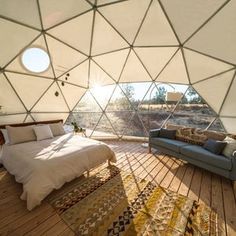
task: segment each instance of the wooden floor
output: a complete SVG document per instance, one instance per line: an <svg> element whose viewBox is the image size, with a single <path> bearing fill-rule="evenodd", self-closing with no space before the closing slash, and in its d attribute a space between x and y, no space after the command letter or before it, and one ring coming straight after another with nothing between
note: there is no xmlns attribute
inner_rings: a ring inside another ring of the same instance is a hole
<svg viewBox="0 0 236 236"><path fill-rule="evenodd" d="M131 171L136 175L150 180L165 187L196 200L203 202L211 207L218 213L220 221L219 228L220 235L225 235L236 236L236 200L231 181L209 172L185 163L172 157L171 158L163 154L147 154L147 148L141 147L141 143L117 141L106 141L116 153L118 161L116 165L120 168L127 171ZM2 167L0 170L0 235L11 235L15 236L20 235L51 235L49 236L59 235L69 236L74 234L60 218L51 206L45 202L31 212L27 211L25 202L20 200L19 197L22 191L22 186L14 181L14 178L7 173Z"/></svg>

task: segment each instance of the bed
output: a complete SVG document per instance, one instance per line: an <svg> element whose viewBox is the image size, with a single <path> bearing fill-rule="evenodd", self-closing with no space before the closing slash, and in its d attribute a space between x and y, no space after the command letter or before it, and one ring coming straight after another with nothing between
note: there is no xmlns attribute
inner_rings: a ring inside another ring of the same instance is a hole
<svg viewBox="0 0 236 236"><path fill-rule="evenodd" d="M54 189L59 189L64 183L68 182L81 175L85 172L107 161L112 162L116 162L116 158L114 152L105 143L76 135L69 133L52 138L39 141L26 142L12 145L3 144L0 157L0 162L2 163L9 173L15 176L16 181L23 184L23 192L20 199L27 201L27 209L31 210L35 207L40 204L43 199ZM28 123L28 125L32 125L32 123ZM33 123L37 125L39 123Z"/></svg>

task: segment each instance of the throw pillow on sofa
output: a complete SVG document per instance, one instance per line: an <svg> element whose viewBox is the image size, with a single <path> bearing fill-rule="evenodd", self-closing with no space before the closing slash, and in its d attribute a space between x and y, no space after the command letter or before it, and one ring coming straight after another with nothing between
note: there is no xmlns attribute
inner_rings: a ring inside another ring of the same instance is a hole
<svg viewBox="0 0 236 236"><path fill-rule="evenodd" d="M176 130L174 130L162 129L164 128L160 129L159 137L171 139L175 139L176 135Z"/></svg>
<svg viewBox="0 0 236 236"><path fill-rule="evenodd" d="M208 139L205 143L203 147L205 149L215 154L220 155L224 149L227 143L222 141L212 140L214 139Z"/></svg>
<svg viewBox="0 0 236 236"><path fill-rule="evenodd" d="M229 158L231 158L234 152L235 150L236 152L236 140L227 136L224 140L224 142L228 143L227 144L222 153L225 156Z"/></svg>
<svg viewBox="0 0 236 236"><path fill-rule="evenodd" d="M209 130L205 130L204 129L203 134L207 136L208 139L210 139L222 141L225 139L226 135L226 134L219 132Z"/></svg>

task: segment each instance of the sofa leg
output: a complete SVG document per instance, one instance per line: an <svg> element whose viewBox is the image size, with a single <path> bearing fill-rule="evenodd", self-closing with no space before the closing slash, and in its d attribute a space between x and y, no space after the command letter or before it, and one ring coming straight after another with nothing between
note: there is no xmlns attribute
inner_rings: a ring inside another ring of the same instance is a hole
<svg viewBox="0 0 236 236"><path fill-rule="evenodd" d="M151 153L151 146L149 144L148 149L148 153Z"/></svg>
<svg viewBox="0 0 236 236"><path fill-rule="evenodd" d="M89 177L90 175L90 171L88 171L90 170L86 171L86 176Z"/></svg>
<svg viewBox="0 0 236 236"><path fill-rule="evenodd" d="M233 189L236 196L236 181L233 181Z"/></svg>
<svg viewBox="0 0 236 236"><path fill-rule="evenodd" d="M112 161L108 160L108 167L112 166L111 162Z"/></svg>

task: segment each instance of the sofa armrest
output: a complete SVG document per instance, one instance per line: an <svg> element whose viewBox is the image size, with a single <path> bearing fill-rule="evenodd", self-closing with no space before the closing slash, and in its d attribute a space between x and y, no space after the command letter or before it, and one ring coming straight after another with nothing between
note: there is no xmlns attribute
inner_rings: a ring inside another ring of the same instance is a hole
<svg viewBox="0 0 236 236"><path fill-rule="evenodd" d="M236 157L236 151L234 151L232 155L235 159Z"/></svg>
<svg viewBox="0 0 236 236"><path fill-rule="evenodd" d="M149 133L149 138L151 138L158 137L160 133L160 129L152 129L154 130L150 130Z"/></svg>

